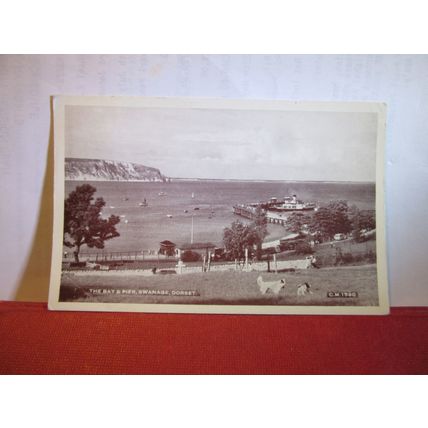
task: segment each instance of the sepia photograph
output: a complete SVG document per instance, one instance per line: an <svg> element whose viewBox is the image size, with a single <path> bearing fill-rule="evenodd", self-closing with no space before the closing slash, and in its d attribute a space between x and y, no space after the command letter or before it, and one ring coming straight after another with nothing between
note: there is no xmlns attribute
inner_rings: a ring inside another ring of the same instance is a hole
<svg viewBox="0 0 428 428"><path fill-rule="evenodd" d="M385 249L383 169L385 129L385 105L381 103L298 102L255 100L117 97L58 97L53 98L55 167L54 236L49 303L49 309L203 313L308 314L384 314L389 312Z"/></svg>

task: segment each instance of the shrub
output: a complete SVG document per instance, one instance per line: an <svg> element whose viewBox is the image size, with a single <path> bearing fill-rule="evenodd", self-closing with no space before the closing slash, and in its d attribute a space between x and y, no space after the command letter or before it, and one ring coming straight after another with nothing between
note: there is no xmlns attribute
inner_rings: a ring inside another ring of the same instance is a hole
<svg viewBox="0 0 428 428"><path fill-rule="evenodd" d="M353 257L352 253L344 253L341 258L341 262L345 264L352 263L354 261L354 257Z"/></svg>
<svg viewBox="0 0 428 428"><path fill-rule="evenodd" d="M305 241L303 241L296 244L295 250L296 254L301 254L305 255L312 254L315 252L309 242Z"/></svg>
<svg viewBox="0 0 428 428"><path fill-rule="evenodd" d="M181 260L184 262L193 262L200 261L201 259L201 257L199 253L189 250L187 250L183 252L181 256Z"/></svg>
<svg viewBox="0 0 428 428"><path fill-rule="evenodd" d="M166 275L169 274L176 274L176 271L171 269L162 269L164 270L160 270L159 273L160 274Z"/></svg>
<svg viewBox="0 0 428 428"><path fill-rule="evenodd" d="M360 263L364 261L364 255L360 254L357 254L353 256L354 258L354 262Z"/></svg>
<svg viewBox="0 0 428 428"><path fill-rule="evenodd" d="M70 268L85 268L86 266L86 262L70 262Z"/></svg>
<svg viewBox="0 0 428 428"><path fill-rule="evenodd" d="M375 263L376 261L376 255L373 251L369 251L366 255L366 260L371 263Z"/></svg>

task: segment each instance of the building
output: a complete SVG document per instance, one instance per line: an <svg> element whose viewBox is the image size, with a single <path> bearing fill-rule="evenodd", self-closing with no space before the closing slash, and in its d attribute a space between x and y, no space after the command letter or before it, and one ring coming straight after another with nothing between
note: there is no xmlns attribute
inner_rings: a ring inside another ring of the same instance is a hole
<svg viewBox="0 0 428 428"><path fill-rule="evenodd" d="M160 242L160 247L159 254L162 254L168 256L175 256L176 252L176 244L168 240L163 240L165 241Z"/></svg>

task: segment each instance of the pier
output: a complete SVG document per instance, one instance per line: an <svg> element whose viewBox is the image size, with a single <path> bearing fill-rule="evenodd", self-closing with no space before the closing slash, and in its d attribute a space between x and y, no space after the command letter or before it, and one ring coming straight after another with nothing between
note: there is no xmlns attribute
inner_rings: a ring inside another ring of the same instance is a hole
<svg viewBox="0 0 428 428"><path fill-rule="evenodd" d="M252 205L235 205L233 208L234 215L235 214L251 220L255 219L257 207ZM281 213L273 211L265 210L264 211L266 214L267 222L273 224L279 224L284 226L287 220L287 216Z"/></svg>

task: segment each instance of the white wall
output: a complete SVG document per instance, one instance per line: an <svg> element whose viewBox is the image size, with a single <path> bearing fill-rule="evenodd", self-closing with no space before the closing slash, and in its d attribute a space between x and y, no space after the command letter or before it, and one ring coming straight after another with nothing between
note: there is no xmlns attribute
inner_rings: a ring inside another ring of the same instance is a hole
<svg viewBox="0 0 428 428"><path fill-rule="evenodd" d="M391 305L428 305L428 265L426 254L428 231L424 221L428 216L428 119L428 56L294 56L53 56L0 56L0 183L2 198L0 217L2 240L0 252L0 299L46 300L50 249L49 239L51 215L49 199L52 195L49 169L42 207L42 219L39 214L46 167L52 168L47 163L50 113L49 96L55 94L86 95L127 95L253 98L273 98L307 100L384 100L388 106L386 183L387 221Z"/></svg>

